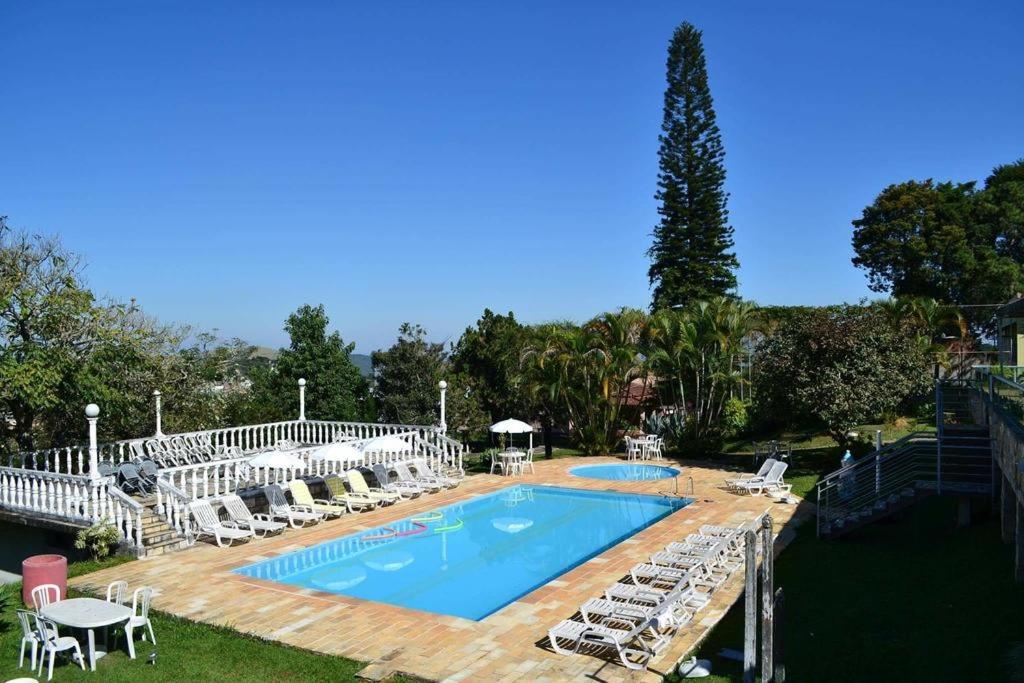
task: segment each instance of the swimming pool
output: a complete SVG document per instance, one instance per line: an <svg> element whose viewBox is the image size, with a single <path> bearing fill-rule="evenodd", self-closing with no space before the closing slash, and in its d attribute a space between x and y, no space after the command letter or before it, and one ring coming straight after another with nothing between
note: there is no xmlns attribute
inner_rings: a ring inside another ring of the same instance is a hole
<svg viewBox="0 0 1024 683"><path fill-rule="evenodd" d="M674 477L679 474L679 470L670 467L646 464L630 464L615 464L589 465L574 467L569 470L570 474L581 477L608 480L630 480L634 481L663 479Z"/></svg>
<svg viewBox="0 0 1024 683"><path fill-rule="evenodd" d="M250 577L341 594L436 613L479 620L693 501L686 499L530 485L518 485L492 493L243 567L234 571Z"/></svg>

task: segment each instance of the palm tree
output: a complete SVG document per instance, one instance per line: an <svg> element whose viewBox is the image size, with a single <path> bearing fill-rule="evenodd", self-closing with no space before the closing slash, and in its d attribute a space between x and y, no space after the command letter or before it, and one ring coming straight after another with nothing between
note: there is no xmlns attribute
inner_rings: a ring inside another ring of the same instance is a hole
<svg viewBox="0 0 1024 683"><path fill-rule="evenodd" d="M580 327L565 325L546 326L538 331L536 337L523 353L523 362L528 371L535 394L542 402L554 407L567 420L577 445L587 454L607 454L617 445L620 424L619 413L623 393L630 381L643 374L644 360L640 352L647 332L647 317L643 312L632 309L624 309L616 313L606 313Z"/></svg>
<svg viewBox="0 0 1024 683"><path fill-rule="evenodd" d="M656 313L651 323L649 365L665 388L665 395L674 405L687 408L693 437L702 439L714 432L726 400L740 383L745 381L739 369L738 361L746 351L744 342L759 324L755 304L719 297L706 301L695 302L682 310L666 310Z"/></svg>

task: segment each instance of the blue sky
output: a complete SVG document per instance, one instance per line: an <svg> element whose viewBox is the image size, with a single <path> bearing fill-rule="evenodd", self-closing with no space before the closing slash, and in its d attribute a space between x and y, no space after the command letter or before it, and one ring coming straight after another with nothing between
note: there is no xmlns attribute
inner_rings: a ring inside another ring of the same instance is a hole
<svg viewBox="0 0 1024 683"><path fill-rule="evenodd" d="M7 2L0 5L0 93L0 210L13 226L57 234L88 259L88 281L101 295L136 300L159 318L275 346L285 342L281 321L301 303L325 303L335 327L362 352L390 344L401 321L421 322L435 340L453 339L487 307L533 322L559 318L581 319L624 305L643 307L649 302L646 252L656 217L654 196L666 44L676 24L687 19L704 31L711 85L724 141L742 295L766 304L820 304L866 297L865 277L851 266L850 223L885 185L911 178L980 179L995 165L1024 156L1024 52L1019 44L1024 2L701 2L638 3L268 2Z"/></svg>

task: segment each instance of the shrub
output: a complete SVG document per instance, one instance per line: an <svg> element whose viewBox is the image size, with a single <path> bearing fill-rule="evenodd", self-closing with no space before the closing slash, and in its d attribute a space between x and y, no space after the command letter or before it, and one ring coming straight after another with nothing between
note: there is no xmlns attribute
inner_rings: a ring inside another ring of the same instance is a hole
<svg viewBox="0 0 1024 683"><path fill-rule="evenodd" d="M749 425L748 408L748 404L738 398L734 397L727 400L724 406L721 424L723 435L727 437L734 437L742 435L747 431Z"/></svg>
<svg viewBox="0 0 1024 683"><path fill-rule="evenodd" d="M76 549L88 551L91 558L98 560L107 557L120 541L120 533L108 520L104 519L78 532L74 545Z"/></svg>

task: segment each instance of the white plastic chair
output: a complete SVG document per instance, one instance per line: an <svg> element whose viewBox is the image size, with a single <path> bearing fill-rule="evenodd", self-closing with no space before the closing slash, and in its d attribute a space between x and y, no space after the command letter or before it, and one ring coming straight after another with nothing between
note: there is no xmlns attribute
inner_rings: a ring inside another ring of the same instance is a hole
<svg viewBox="0 0 1024 683"><path fill-rule="evenodd" d="M528 449L525 453L524 458L520 461L518 465L521 475L528 466L531 474L535 473L534 466L534 456L537 448Z"/></svg>
<svg viewBox="0 0 1024 683"><path fill-rule="evenodd" d="M37 675L41 676L47 653L49 656L48 674L47 681L52 679L55 658L58 653L73 650L79 664L83 671L85 670L85 663L78 640L70 636L59 636L55 623L36 614L30 613L30 617L35 620L35 631L41 647L41 651Z"/></svg>
<svg viewBox="0 0 1024 683"><path fill-rule="evenodd" d="M32 600L37 613L44 607L60 601L61 597L60 588L55 584L42 584L32 589L31 594Z"/></svg>
<svg viewBox="0 0 1024 683"><path fill-rule="evenodd" d="M107 588L106 595L106 601L114 603L119 605L123 605L127 596L128 586L127 581L122 580L118 580L110 583Z"/></svg>
<svg viewBox="0 0 1024 683"><path fill-rule="evenodd" d="M634 461L642 458L643 454L643 449L639 440L627 436L625 439L626 450L627 454L627 460Z"/></svg>
<svg viewBox="0 0 1024 683"><path fill-rule="evenodd" d="M156 639L149 616L149 611L153 593L153 588L143 587L134 591L132 608L133 616L125 623L124 628L128 644L128 648L131 658L135 659L134 639L133 632L135 628L145 627L148 631L152 643L156 645ZM142 640L146 641L146 631L142 631Z"/></svg>
<svg viewBox="0 0 1024 683"><path fill-rule="evenodd" d="M34 672L36 669L37 655L37 651L41 642L38 635L37 630L32 621L34 614L26 610L18 609L17 615L22 631L22 635L18 668L22 668L24 663L26 646L31 646L30 655L30 669Z"/></svg>

